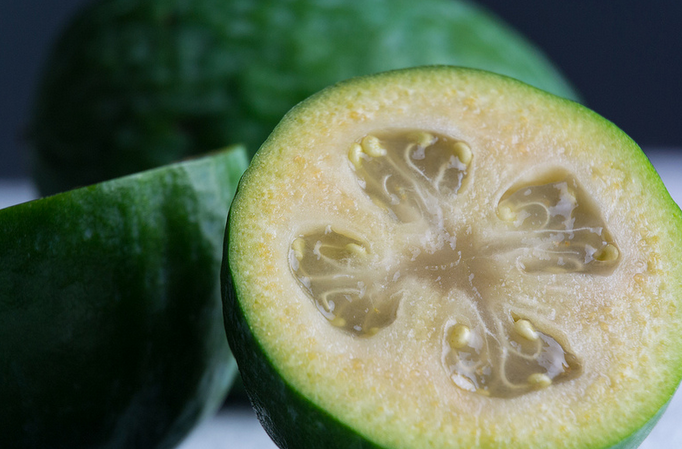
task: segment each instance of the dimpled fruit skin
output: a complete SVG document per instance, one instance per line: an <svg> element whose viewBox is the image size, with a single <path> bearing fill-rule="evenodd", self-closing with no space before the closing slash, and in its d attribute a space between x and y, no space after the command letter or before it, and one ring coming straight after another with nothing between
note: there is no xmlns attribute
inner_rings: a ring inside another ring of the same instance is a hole
<svg viewBox="0 0 682 449"><path fill-rule="evenodd" d="M403 67L430 64L452 64L481 68L508 75L564 97L576 98L576 94L539 51L507 26L474 5L453 0L262 0L103 0L83 11L66 29L47 62L40 85L29 134L32 142L34 174L42 193L51 193L108 179L174 161L181 157L240 142L253 154L288 109L321 88L349 77Z"/></svg>
<svg viewBox="0 0 682 449"><path fill-rule="evenodd" d="M172 448L203 418L218 409L237 371L227 345L222 319L218 278L227 209L247 158L242 148L212 156L135 175L8 208L0 212L0 408L0 448Z"/></svg>

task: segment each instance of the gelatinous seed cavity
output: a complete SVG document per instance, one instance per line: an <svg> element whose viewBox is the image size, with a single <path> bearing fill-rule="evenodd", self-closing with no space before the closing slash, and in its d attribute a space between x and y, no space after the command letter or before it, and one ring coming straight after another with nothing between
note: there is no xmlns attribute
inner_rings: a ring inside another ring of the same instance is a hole
<svg viewBox="0 0 682 449"><path fill-rule="evenodd" d="M498 217L508 223L509 227L516 232L509 237L508 247L511 251L526 249L518 259L520 268L526 273L558 273L587 272L593 274L608 274L614 269L619 258L619 251L597 208L572 175L558 171L551 176L538 182L513 188L504 195L498 206Z"/></svg>
<svg viewBox="0 0 682 449"><path fill-rule="evenodd" d="M360 185L373 201L398 221L413 222L425 217L436 214L439 198L457 194L467 173L467 169L473 157L471 149L466 143L432 132L399 130L370 134L350 146L348 157L353 166Z"/></svg>
<svg viewBox="0 0 682 449"><path fill-rule="evenodd" d="M443 203L454 204L455 197L464 188L475 161L471 148L464 142L432 132L403 130L372 133L349 145L347 156L359 186L370 199L397 222L419 224L401 227L404 233L416 233L405 248L393 248L390 257L374 253L370 244L362 238L334 231L329 225L323 230L302 234L291 242L289 257L291 272L304 292L330 324L354 336L370 337L393 323L404 294L400 287L414 285L415 278L432 293L441 293L444 303L452 298L466 302L465 313L443 327L441 364L456 388L498 398L511 398L576 378L582 371L580 362L546 317L497 316L497 310L508 301L504 296L506 270L498 270L502 255L510 255L524 273L567 273L604 274L614 269L621 255L597 208L572 175L560 170L511 188L498 203L498 217L507 224L500 233L478 233L474 223L457 224L445 219ZM530 277L520 276L521 283Z"/></svg>
<svg viewBox="0 0 682 449"><path fill-rule="evenodd" d="M508 324L504 338L494 337L480 325L473 327L467 324L456 322L447 324L444 332L443 347L443 363L456 386L466 390L493 397L511 398L575 378L581 373L581 367L577 358L566 350L550 335L536 329L532 322L526 319L519 319Z"/></svg>
<svg viewBox="0 0 682 449"><path fill-rule="evenodd" d="M329 226L325 231L317 232L298 237L291 244L289 259L291 269L300 286L312 300L324 317L334 326L359 336L372 336L395 320L400 297L400 293L394 282L390 282L388 278L380 278L372 268L372 264L376 259L365 242L334 231Z"/></svg>

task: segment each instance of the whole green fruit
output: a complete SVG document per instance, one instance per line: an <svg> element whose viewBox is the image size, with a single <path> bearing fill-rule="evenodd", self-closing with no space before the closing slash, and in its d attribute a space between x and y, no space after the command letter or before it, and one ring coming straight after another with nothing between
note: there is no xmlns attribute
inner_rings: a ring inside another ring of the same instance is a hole
<svg viewBox="0 0 682 449"><path fill-rule="evenodd" d="M234 143L244 143L253 154L288 109L317 90L342 79L397 68L428 64L454 64L485 69L511 76L558 95L576 99L575 92L536 48L496 18L471 3L452 0L143 0L101 0L84 9L64 31L45 66L30 127L35 177L42 193L50 193L105 180Z"/></svg>

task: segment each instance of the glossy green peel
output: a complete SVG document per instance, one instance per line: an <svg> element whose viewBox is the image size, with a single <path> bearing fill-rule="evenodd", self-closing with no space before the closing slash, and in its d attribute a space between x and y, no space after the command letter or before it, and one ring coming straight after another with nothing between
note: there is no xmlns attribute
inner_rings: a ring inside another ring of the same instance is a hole
<svg viewBox="0 0 682 449"><path fill-rule="evenodd" d="M215 411L221 404L237 371L228 347L222 323L218 274L227 209L248 157L241 146L212 155L14 206L0 212L0 448L172 448L201 420Z"/></svg>
<svg viewBox="0 0 682 449"><path fill-rule="evenodd" d="M677 258L682 245L682 214L639 147L613 124L584 107L509 78L482 71L444 66L425 66L352 79L323 90L291 110L260 149L242 179L229 215L222 276L226 330L247 390L267 431L280 447L487 448L635 449L652 429L682 379L682 269Z"/></svg>

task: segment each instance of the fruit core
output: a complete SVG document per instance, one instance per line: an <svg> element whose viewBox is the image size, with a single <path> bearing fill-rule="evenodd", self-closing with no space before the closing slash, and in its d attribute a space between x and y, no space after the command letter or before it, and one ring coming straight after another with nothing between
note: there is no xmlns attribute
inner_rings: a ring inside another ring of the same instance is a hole
<svg viewBox="0 0 682 449"><path fill-rule="evenodd" d="M361 235L324 223L316 230L302 233L292 241L289 253L291 271L301 288L329 323L351 337L370 338L397 321L401 301L415 293L406 280L417 279L441 295L444 301L452 301L451 291L464 292L474 305L474 312L447 317L441 333L442 344L441 363L457 388L488 396L510 398L575 378L582 372L581 361L561 331L534 316L502 312L492 305L500 301L498 286L505 283L504 275L492 261L506 260L523 276L558 276L573 273L589 276L609 275L619 263L620 253L596 206L572 174L560 167L521 180L507 189L497 202L494 217L501 230L492 241L476 230L481 224L451 219L457 212L457 196L469 187L468 180L476 165L475 150L466 142L435 132L416 130L385 130L369 134L349 146L347 170L352 171L360 189L404 235L393 240L390 250L363 239Z"/></svg>

